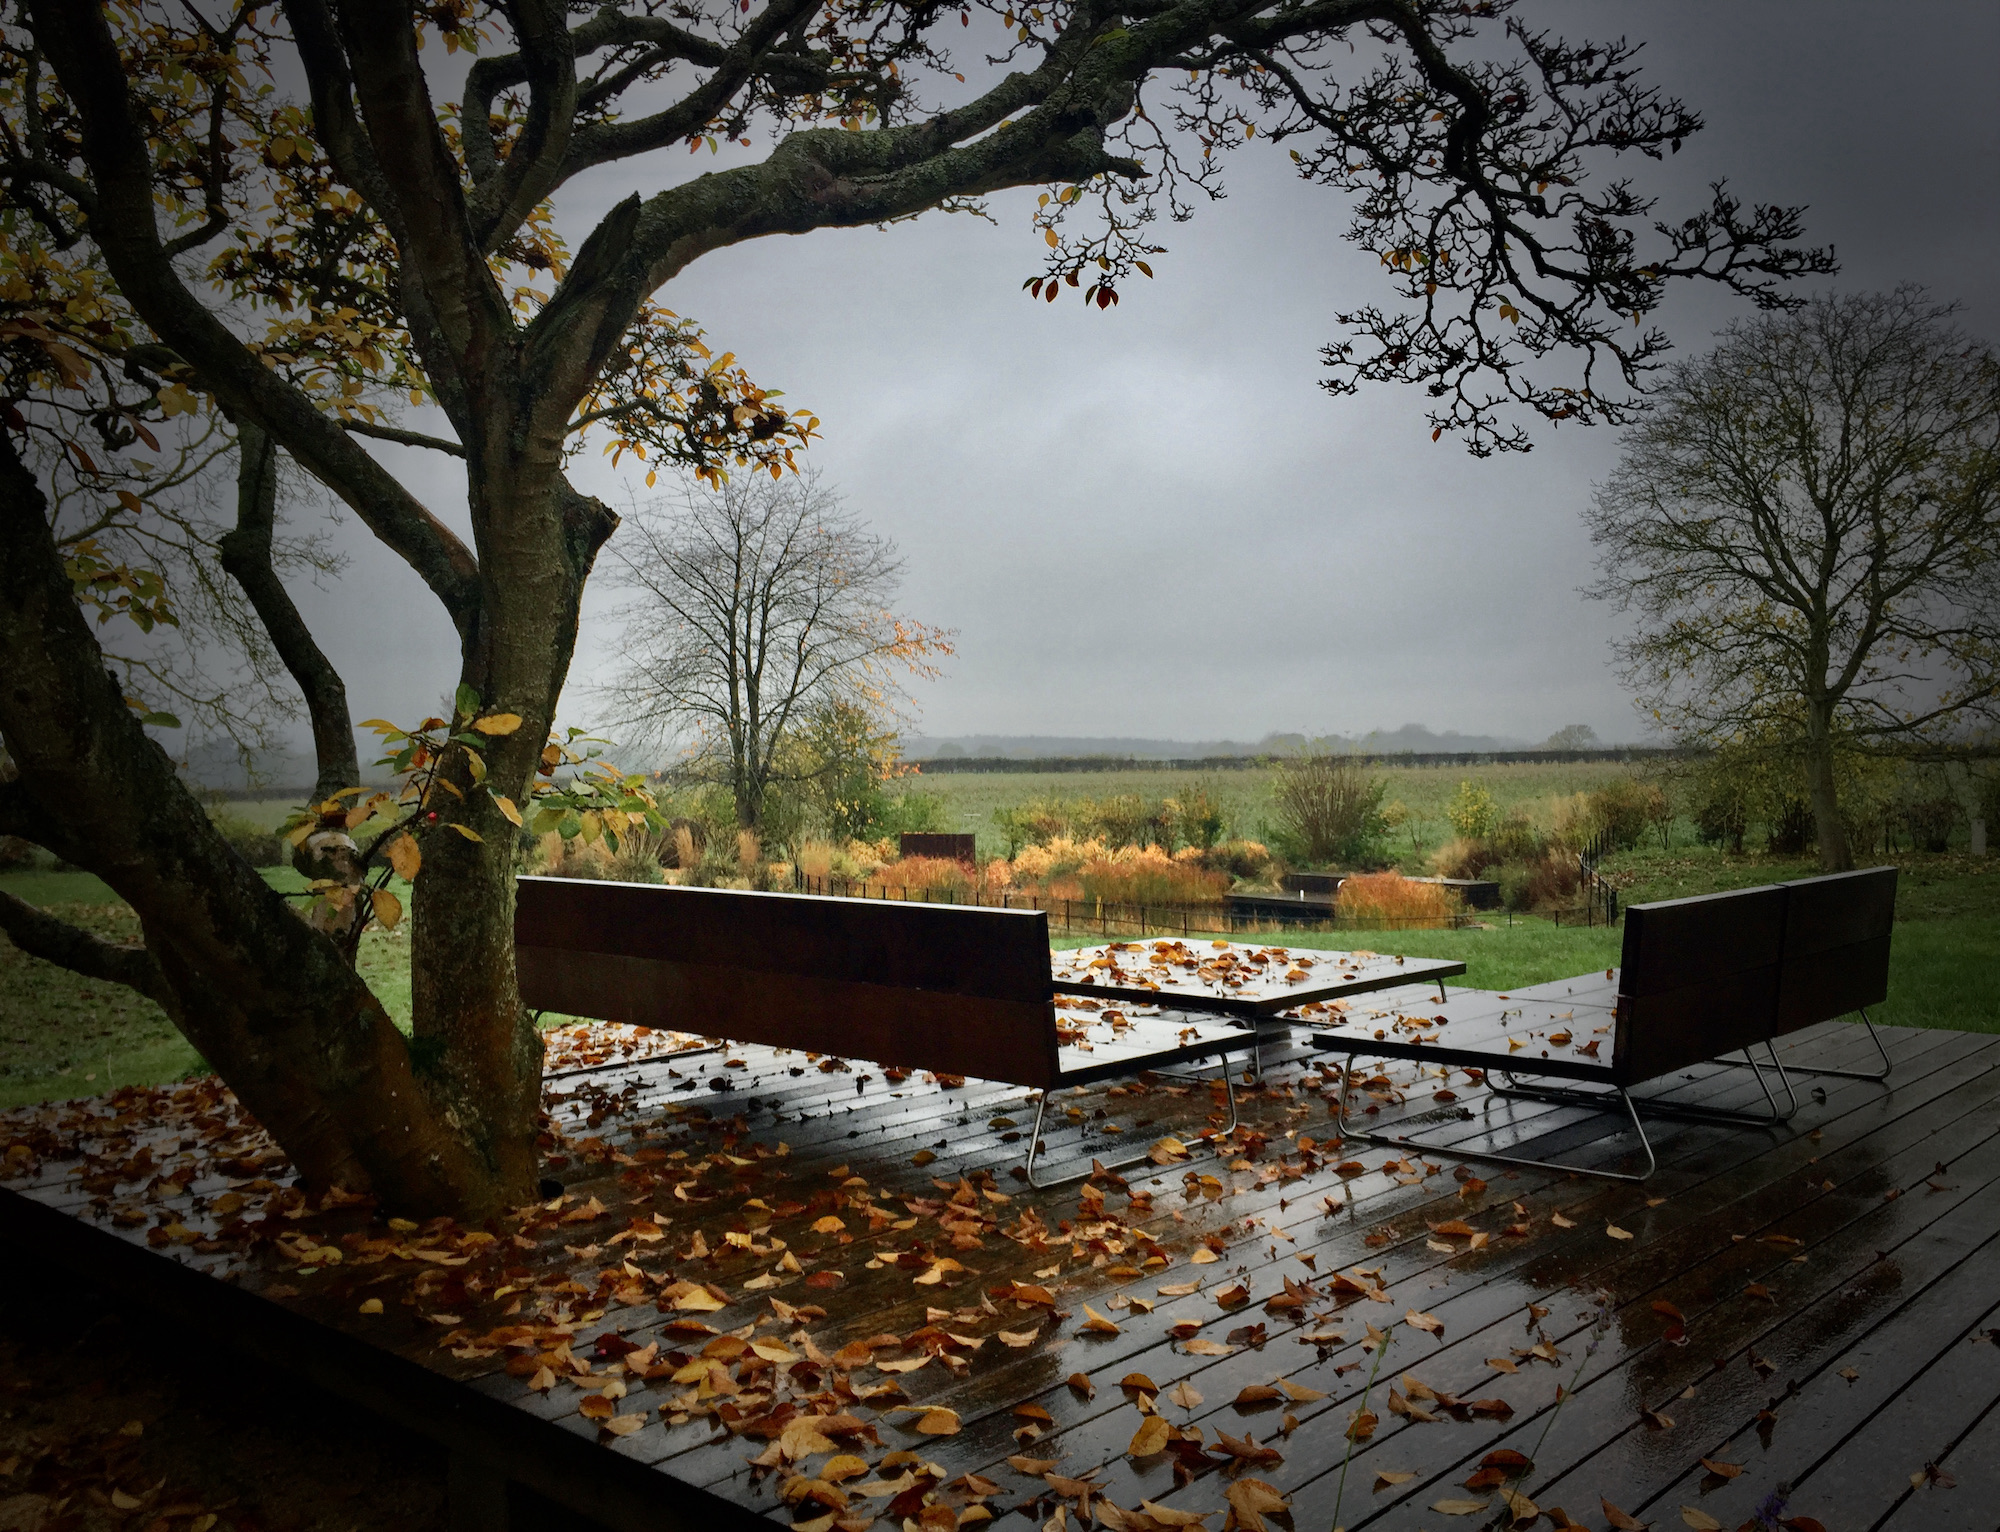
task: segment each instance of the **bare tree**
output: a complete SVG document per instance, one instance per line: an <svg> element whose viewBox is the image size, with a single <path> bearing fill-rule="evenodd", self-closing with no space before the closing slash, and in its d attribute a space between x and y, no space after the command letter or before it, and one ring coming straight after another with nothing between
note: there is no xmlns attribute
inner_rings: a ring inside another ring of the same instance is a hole
<svg viewBox="0 0 2000 1532"><path fill-rule="evenodd" d="M1783 740L1803 769L1823 867L1836 871L1852 865L1836 788L1835 754L1941 734L1995 711L2000 679L2000 364L1950 320L1954 308L1907 286L1892 293L1821 297L1795 313L1732 327L1711 354L1673 367L1656 411L1633 431L1619 468L1597 494L1589 519L1602 577L1590 594L1639 614L1638 632L1618 650L1624 674L1656 718L1687 740L1710 743Z"/></svg>
<svg viewBox="0 0 2000 1532"><path fill-rule="evenodd" d="M679 746L731 789L740 827L759 831L770 787L811 772L812 763L786 747L811 716L839 703L856 704L872 717L897 712L905 699L904 678L935 676L934 658L951 653L950 633L896 617L890 610L903 568L892 542L872 534L813 470L778 481L761 475L733 478L718 491L692 484L678 497L642 508L626 519L611 546L613 583L635 595L614 614L624 627L621 664L601 693L628 737L635 729Z"/></svg>

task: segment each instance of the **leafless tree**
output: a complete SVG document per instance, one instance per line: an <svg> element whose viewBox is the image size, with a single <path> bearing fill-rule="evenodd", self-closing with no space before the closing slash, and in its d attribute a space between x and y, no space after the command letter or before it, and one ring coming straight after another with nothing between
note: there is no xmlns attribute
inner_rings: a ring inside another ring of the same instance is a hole
<svg viewBox="0 0 2000 1532"><path fill-rule="evenodd" d="M1798 312L1734 326L1711 354L1673 367L1656 411L1634 429L1619 468L1597 494L1589 519L1602 577L1591 593L1639 616L1638 631L1618 649L1624 675L1656 718L1685 739L1707 742L1786 740L1802 766L1824 868L1852 865L1835 784L1835 754L1940 735L1995 713L2000 687L2000 363L1952 321L1953 307L1907 286L1892 293L1820 297Z"/></svg>
<svg viewBox="0 0 2000 1532"><path fill-rule="evenodd" d="M738 476L716 491L699 484L629 515L611 546L613 583L633 595L615 614L622 627L622 658L601 694L620 730L675 745L731 789L740 826L760 830L767 794L774 783L801 778L813 765L790 746L796 730L814 713L838 702L856 703L874 716L899 711L906 678L935 676L934 659L950 653L950 634L897 617L890 610L903 568L893 543L868 531L815 470L796 477Z"/></svg>

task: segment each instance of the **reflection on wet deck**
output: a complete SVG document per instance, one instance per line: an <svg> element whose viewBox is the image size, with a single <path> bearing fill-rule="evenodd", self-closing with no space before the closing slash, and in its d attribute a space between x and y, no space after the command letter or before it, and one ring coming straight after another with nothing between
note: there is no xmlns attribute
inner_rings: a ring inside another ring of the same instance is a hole
<svg viewBox="0 0 2000 1532"><path fill-rule="evenodd" d="M625 1063L551 1082L562 1198L495 1226L491 1243L454 1230L392 1234L348 1213L340 1263L216 1245L208 1262L237 1267L236 1284L439 1370L572 1440L655 1470L663 1505L730 1520L729 1507L819 1529L955 1529L1020 1510L1037 1526L1204 1527L1395 1528L1621 1522L1703 1527L1992 1528L2000 1519L2000 1036L1890 1029L1891 1085L1802 1076L1795 1119L1765 1130L1653 1118L1660 1172L1643 1186L1460 1165L1440 1151L1351 1150L1333 1137L1331 1060L1295 1045L1270 1047L1229 1140L1220 1092L1190 1081L1129 1082L1059 1097L1048 1138L1053 1159L1156 1146L1153 1165L1041 1193L1016 1177L1035 1093L752 1048ZM1461 1071L1368 1072L1375 1123L1421 1116L1427 1136L1611 1165L1630 1151L1617 1119L1562 1105L1491 1098ZM1793 1061L1859 1068L1871 1055L1860 1029L1834 1024L1790 1039ZM1673 1084L1688 1102L1750 1106L1759 1087L1746 1071L1703 1068ZM34 1195L77 1212L109 1204L48 1161ZM184 1227L213 1230L220 1182L187 1185ZM381 1316L358 1315L368 1293L389 1298ZM1354 1002L1394 1013L1395 994Z"/></svg>

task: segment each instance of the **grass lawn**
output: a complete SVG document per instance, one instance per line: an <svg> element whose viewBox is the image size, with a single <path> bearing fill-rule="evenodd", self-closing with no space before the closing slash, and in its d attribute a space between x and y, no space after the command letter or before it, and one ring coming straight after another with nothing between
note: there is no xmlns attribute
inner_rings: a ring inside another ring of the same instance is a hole
<svg viewBox="0 0 2000 1532"><path fill-rule="evenodd" d="M0 1108L174 1079L206 1067L155 1005L116 986L96 983L22 954L0 936ZM1895 858L1903 866L1888 1002L1873 1014L1882 1023L1993 1032L2000 1024L2000 860L1908 855ZM1366 949L1407 955L1464 958L1471 987L1504 990L1600 969L1617 963L1623 930L1567 927L1517 915L1514 925L1456 931L1300 933L1256 939L1319 948ZM1810 862L1761 856L1728 857L1707 847L1627 852L1608 865L1630 904L1811 875ZM137 920L98 878L82 872L27 871L0 874L0 888L114 939L137 939ZM401 1027L409 1026L408 924L394 932L370 931L361 943L360 970ZM1058 782L1074 795L1095 778L973 778L960 780ZM303 882L287 868L264 873L275 888L297 892ZM1165 774L1107 773L1097 777L1130 779ZM1088 945L1092 938L1077 937L1058 945Z"/></svg>

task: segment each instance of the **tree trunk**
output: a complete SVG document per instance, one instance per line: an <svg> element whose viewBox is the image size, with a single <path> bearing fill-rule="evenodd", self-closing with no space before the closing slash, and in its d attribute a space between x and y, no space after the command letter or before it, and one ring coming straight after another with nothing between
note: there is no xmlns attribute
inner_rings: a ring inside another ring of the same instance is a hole
<svg viewBox="0 0 2000 1532"><path fill-rule="evenodd" d="M480 696L482 711L519 713L524 722L513 734L495 739L484 754L490 793L476 790L461 758L453 779L466 798L453 798L441 817L467 825L480 839L471 841L438 823L423 839L424 869L413 886L411 956L414 1053L424 1076L462 1132L509 1186L531 1187L536 1170L543 1044L519 997L514 952L516 829L493 801L493 792L525 805L573 653L584 586L596 554L618 520L601 502L575 493L562 478L556 451L515 452L510 420L492 433L497 444L471 453L472 506L480 557L479 617L464 641L461 681Z"/></svg>
<svg viewBox="0 0 2000 1532"><path fill-rule="evenodd" d="M412 1068L411 1052L378 1001L329 938L311 929L224 840L125 703L79 608L49 531L45 499L5 433L0 431L0 650L9 662L0 690L0 723L16 775L0 789L0 829L58 841L65 855L96 873L136 910L171 1019L289 1153L308 1185L371 1192L399 1211L479 1214L527 1200L534 1188L515 1162L496 1162L474 1150Z"/></svg>
<svg viewBox="0 0 2000 1532"><path fill-rule="evenodd" d="M1830 709L1817 702L1809 703L1805 763L1809 799L1814 816L1821 871L1831 873L1851 870L1855 862L1841 815L1836 785Z"/></svg>

